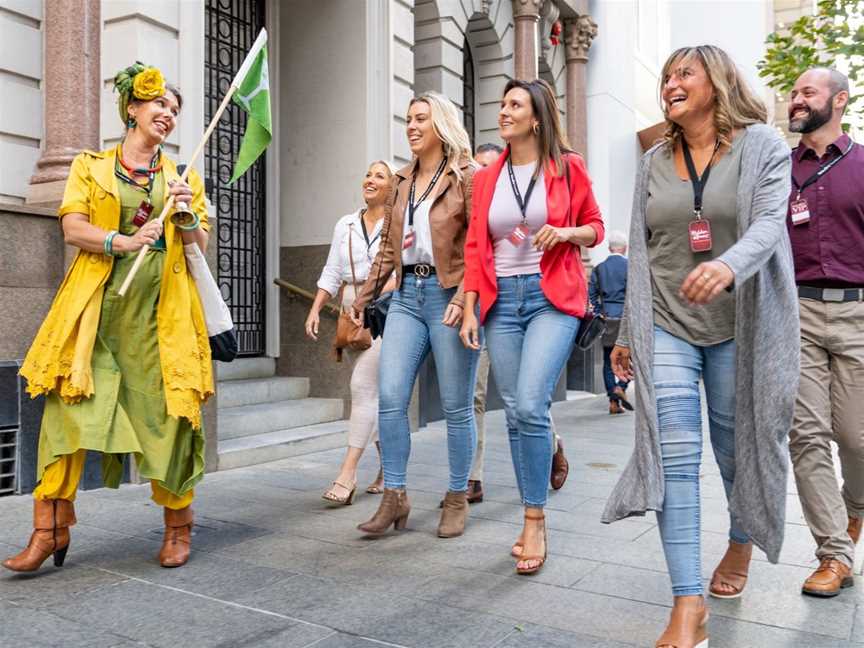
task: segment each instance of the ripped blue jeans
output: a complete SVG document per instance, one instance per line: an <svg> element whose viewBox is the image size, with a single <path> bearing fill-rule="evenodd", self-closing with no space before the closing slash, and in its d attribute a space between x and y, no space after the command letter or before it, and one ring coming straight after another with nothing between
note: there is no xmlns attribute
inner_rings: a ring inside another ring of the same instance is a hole
<svg viewBox="0 0 864 648"><path fill-rule="evenodd" d="M702 595L703 591L701 575L700 512L700 494L699 473L702 450L702 420L699 384L700 376L705 386L711 443L727 497L731 495L735 474L735 370L736 348L734 340L706 347L695 346L655 326L654 331L654 379L665 484L664 509L656 514L674 596ZM744 544L750 540L730 514L730 540Z"/></svg>

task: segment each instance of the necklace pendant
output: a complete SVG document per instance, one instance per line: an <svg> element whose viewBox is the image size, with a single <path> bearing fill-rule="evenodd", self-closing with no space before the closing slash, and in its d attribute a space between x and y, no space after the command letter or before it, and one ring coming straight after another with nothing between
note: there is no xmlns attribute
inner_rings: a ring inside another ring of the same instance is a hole
<svg viewBox="0 0 864 648"><path fill-rule="evenodd" d="M133 224L137 227L141 227L148 221L153 209L153 205L144 199L139 205L133 218Z"/></svg>

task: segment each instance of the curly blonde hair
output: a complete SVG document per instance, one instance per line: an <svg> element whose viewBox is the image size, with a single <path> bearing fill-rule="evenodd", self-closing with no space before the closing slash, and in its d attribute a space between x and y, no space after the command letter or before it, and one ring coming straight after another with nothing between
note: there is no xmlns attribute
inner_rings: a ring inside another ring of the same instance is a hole
<svg viewBox="0 0 864 648"><path fill-rule="evenodd" d="M730 147L733 130L753 124L767 122L767 109L764 103L751 89L731 57L721 48L711 45L700 45L679 48L669 56L662 69L659 82L659 92L666 122L666 128L663 139L669 150L672 150L682 137L683 129L669 118L667 106L663 105L662 98L663 89L667 80L675 69L685 62L698 60L704 68L714 91L714 123L721 145Z"/></svg>

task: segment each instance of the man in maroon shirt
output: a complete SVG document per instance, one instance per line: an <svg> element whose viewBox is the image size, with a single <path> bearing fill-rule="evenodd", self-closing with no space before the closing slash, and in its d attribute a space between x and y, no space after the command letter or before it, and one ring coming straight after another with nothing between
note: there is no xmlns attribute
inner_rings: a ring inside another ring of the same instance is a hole
<svg viewBox="0 0 864 648"><path fill-rule="evenodd" d="M833 69L811 69L799 77L790 96L789 130L803 134L799 146L792 151L792 192L789 202L788 226L793 250L801 323L801 376L790 447L798 491L806 521L818 545L819 568L804 582L802 592L828 598L853 585L851 570L864 512L864 149L842 132L841 119L850 97L847 77ZM838 487L832 455L832 440L838 444L843 481L842 490Z"/></svg>

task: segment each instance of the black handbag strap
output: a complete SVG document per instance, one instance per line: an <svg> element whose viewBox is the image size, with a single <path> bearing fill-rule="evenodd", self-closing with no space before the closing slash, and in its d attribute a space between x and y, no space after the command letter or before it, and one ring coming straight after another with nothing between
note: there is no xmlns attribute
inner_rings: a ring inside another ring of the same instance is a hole
<svg viewBox="0 0 864 648"><path fill-rule="evenodd" d="M390 230L392 226L392 210L395 205L396 199L398 195L398 186L402 179L401 176L396 176L398 179L393 190L393 205L391 205L390 216L389 222L385 222L386 228L382 233L381 237L381 241L379 245L379 255L382 248L386 250L389 243L390 235ZM381 262L378 266L378 271L375 282L375 288L371 300L372 303L380 297L383 287L380 281L381 275Z"/></svg>

